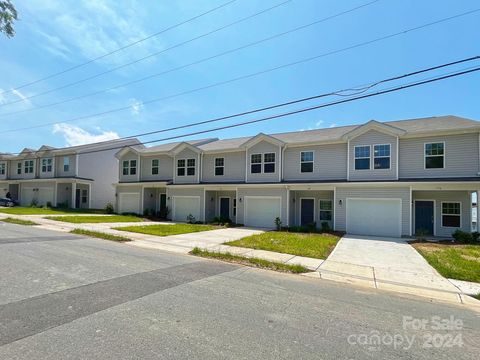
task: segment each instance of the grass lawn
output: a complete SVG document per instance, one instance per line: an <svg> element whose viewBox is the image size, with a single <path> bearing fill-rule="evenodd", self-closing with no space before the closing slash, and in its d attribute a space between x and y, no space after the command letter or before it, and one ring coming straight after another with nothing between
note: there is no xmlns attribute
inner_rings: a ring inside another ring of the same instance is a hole
<svg viewBox="0 0 480 360"><path fill-rule="evenodd" d="M175 235L180 234L198 232L212 230L216 229L219 227L209 225L191 224L169 224L167 225L157 225L137 226L119 227L114 229L118 230L139 233L152 235L163 236Z"/></svg>
<svg viewBox="0 0 480 360"><path fill-rule="evenodd" d="M127 222L141 222L144 220L141 218L136 216L124 215L99 216L93 215L91 216L50 216L45 218L52 220L73 223L106 223Z"/></svg>
<svg viewBox="0 0 480 360"><path fill-rule="evenodd" d="M340 237L330 234L303 233L281 232L274 232L272 231L247 237L237 240L225 243L227 245L243 247L277 252L313 258L326 259L336 245Z"/></svg>
<svg viewBox="0 0 480 360"><path fill-rule="evenodd" d="M14 218L9 218L11 217L0 220L3 222L15 224L22 225L26 225L30 226L35 225L40 225L30 220L25 220Z"/></svg>
<svg viewBox="0 0 480 360"><path fill-rule="evenodd" d="M309 272L308 269L300 265L293 265L270 261L257 258L249 258L237 255L226 253L213 252L205 250L202 250L198 248L194 248L190 253L190 254L202 257L211 258L219 260L251 266L261 268L283 272L296 273L302 273Z"/></svg>
<svg viewBox="0 0 480 360"><path fill-rule="evenodd" d="M79 229L75 229L71 231L70 232L70 233L92 237L94 237L108 240L120 242L125 242L130 241L132 240L128 238L123 236L114 235L106 233L94 231Z"/></svg>
<svg viewBox="0 0 480 360"><path fill-rule="evenodd" d="M10 208L0 208L0 212L2 213L14 215L62 215L76 213L86 213L101 214L105 212L100 209L70 209L48 208L22 207L12 207Z"/></svg>
<svg viewBox="0 0 480 360"><path fill-rule="evenodd" d="M427 261L434 268L443 276L449 278L474 282L480 282L480 245L469 245L446 243L412 243L412 245Z"/></svg>

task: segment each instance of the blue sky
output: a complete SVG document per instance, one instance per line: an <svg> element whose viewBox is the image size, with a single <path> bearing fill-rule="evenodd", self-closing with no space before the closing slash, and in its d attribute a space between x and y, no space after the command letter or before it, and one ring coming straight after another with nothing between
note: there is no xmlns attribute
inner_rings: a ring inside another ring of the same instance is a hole
<svg viewBox="0 0 480 360"><path fill-rule="evenodd" d="M228 0L174 1L29 0L24 2L14 1L20 16L13 39L0 36L0 89L8 91L0 96L0 132L55 122L59 124L2 134L1 151L18 152L24 147L39 148L43 143L58 147L129 135L193 122L366 83L430 66L480 54L478 31L480 12L394 38L247 79L145 105L146 100L168 96L346 47L480 7L478 1L423 1L383 0L342 16L249 48L143 82L61 105L35 110L36 107L107 88L211 56L364 4L369 0L294 0L247 21L136 64L69 88L10 105L5 104L87 77L179 43L280 3L285 0L238 0L206 16L92 64L14 92L8 90L88 60L222 4ZM216 132L202 136L228 137L301 130L360 123L373 119L381 121L451 114L479 120L480 73L391 94L253 125ZM225 122L142 138L146 141L237 122L235 118ZM70 122L74 118L126 106L126 111ZM29 110L15 115L1 115L20 110ZM296 104L287 110L304 107ZM322 103L319 99L307 105Z"/></svg>

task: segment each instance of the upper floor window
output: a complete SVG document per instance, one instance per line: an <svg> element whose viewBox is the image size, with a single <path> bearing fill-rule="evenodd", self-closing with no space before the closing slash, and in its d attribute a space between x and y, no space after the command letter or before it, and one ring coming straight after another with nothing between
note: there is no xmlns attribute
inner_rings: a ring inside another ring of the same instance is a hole
<svg viewBox="0 0 480 360"><path fill-rule="evenodd" d="M4 163L0 163L0 175L5 175L6 173L6 164Z"/></svg>
<svg viewBox="0 0 480 360"><path fill-rule="evenodd" d="M53 162L52 158L48 158L46 159L42 159L42 166L41 171L44 173L48 172L52 172L52 166Z"/></svg>
<svg viewBox="0 0 480 360"><path fill-rule="evenodd" d="M251 157L251 173L261 173L262 165L262 154L252 154Z"/></svg>
<svg viewBox="0 0 480 360"><path fill-rule="evenodd" d="M264 173L274 173L275 171L275 153L265 153L264 156Z"/></svg>
<svg viewBox="0 0 480 360"><path fill-rule="evenodd" d="M63 157L63 170L64 172L68 172L70 168L70 158L68 156L64 156L66 157Z"/></svg>
<svg viewBox="0 0 480 360"><path fill-rule="evenodd" d="M25 161L24 162L24 170L25 174L34 173L34 161L32 160L27 160Z"/></svg>
<svg viewBox="0 0 480 360"><path fill-rule="evenodd" d="M19 162L17 164L17 173L19 176L22 172L22 164L23 163Z"/></svg>
<svg viewBox="0 0 480 360"><path fill-rule="evenodd" d="M355 146L354 150L355 152L355 170L369 170L370 168L370 146Z"/></svg>
<svg viewBox="0 0 480 360"><path fill-rule="evenodd" d="M151 163L151 174L154 175L158 175L159 173L159 160L157 159L153 159Z"/></svg>
<svg viewBox="0 0 480 360"><path fill-rule="evenodd" d="M195 163L196 163L195 159L178 159L177 162L177 176L184 176L186 175L191 176L195 175Z"/></svg>
<svg viewBox="0 0 480 360"><path fill-rule="evenodd" d="M224 166L225 162L224 158L215 158L215 176L223 176L224 174Z"/></svg>
<svg viewBox="0 0 480 360"><path fill-rule="evenodd" d="M461 227L461 202L442 202L442 227Z"/></svg>
<svg viewBox="0 0 480 360"><path fill-rule="evenodd" d="M302 151L300 155L301 171L301 173L312 173L313 171L314 159L314 155L313 151Z"/></svg>
<svg viewBox="0 0 480 360"><path fill-rule="evenodd" d="M136 175L137 160L124 160L123 163L123 175Z"/></svg>
<svg viewBox="0 0 480 360"><path fill-rule="evenodd" d="M444 168L444 157L445 145L442 141L441 143L425 143L425 169L439 169Z"/></svg>
<svg viewBox="0 0 480 360"><path fill-rule="evenodd" d="M374 169L390 169L390 144L384 144L382 145L374 145Z"/></svg>

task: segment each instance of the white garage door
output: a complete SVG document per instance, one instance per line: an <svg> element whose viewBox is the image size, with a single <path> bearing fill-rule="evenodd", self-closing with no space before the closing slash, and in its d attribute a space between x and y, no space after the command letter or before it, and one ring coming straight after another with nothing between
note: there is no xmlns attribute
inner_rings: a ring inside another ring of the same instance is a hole
<svg viewBox="0 0 480 360"><path fill-rule="evenodd" d="M275 220L277 217L281 217L281 198L275 197L245 197L245 214L244 219L246 226L266 228L275 228Z"/></svg>
<svg viewBox="0 0 480 360"><path fill-rule="evenodd" d="M120 193L119 196L119 208L118 212L121 213L133 213L140 214L140 194L138 193Z"/></svg>
<svg viewBox="0 0 480 360"><path fill-rule="evenodd" d="M37 201L39 206L43 206L48 204L46 203L50 202L52 205L54 201L54 189L52 188L38 188L37 197Z"/></svg>
<svg viewBox="0 0 480 360"><path fill-rule="evenodd" d="M23 187L22 185L21 192L21 196L20 201L22 206L30 206L34 198L34 194L33 187Z"/></svg>
<svg viewBox="0 0 480 360"><path fill-rule="evenodd" d="M347 233L362 235L401 237L401 199L347 199L347 214L346 225Z"/></svg>
<svg viewBox="0 0 480 360"><path fill-rule="evenodd" d="M181 222L187 222L187 218L190 214L194 217L196 221L200 221L201 217L200 204L200 197L196 196L174 196L173 199L173 220Z"/></svg>

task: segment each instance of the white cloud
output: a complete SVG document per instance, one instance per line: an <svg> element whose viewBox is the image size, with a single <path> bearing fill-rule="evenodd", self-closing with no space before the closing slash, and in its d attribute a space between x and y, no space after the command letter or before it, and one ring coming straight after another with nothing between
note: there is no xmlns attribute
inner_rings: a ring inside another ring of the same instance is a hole
<svg viewBox="0 0 480 360"><path fill-rule="evenodd" d="M137 99L133 98L129 99L129 101L131 108L131 114L133 115L137 115L141 113L139 112L142 112L144 107L143 102Z"/></svg>
<svg viewBox="0 0 480 360"><path fill-rule="evenodd" d="M316 127L320 127L324 122L323 120L318 120L315 125Z"/></svg>
<svg viewBox="0 0 480 360"><path fill-rule="evenodd" d="M7 102L5 95L3 94L5 91L4 89L0 88L0 104L3 104Z"/></svg>
<svg viewBox="0 0 480 360"><path fill-rule="evenodd" d="M42 47L52 54L63 58L68 59L72 52L68 47L59 37L54 35L50 35L36 28L36 32L45 39L42 42Z"/></svg>
<svg viewBox="0 0 480 360"><path fill-rule="evenodd" d="M94 134L87 131L77 126L62 123L60 124L55 124L53 128L53 133L58 135L58 133L62 134L65 140L67 146L73 146L104 141L115 139L119 139L119 135L115 132L111 131L104 131L97 127L98 134Z"/></svg>
<svg viewBox="0 0 480 360"><path fill-rule="evenodd" d="M14 89L11 89L12 93L25 102L25 103L30 104L30 102L25 95L18 90Z"/></svg>

